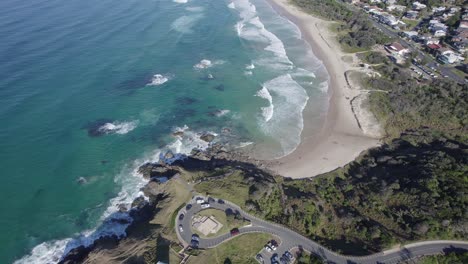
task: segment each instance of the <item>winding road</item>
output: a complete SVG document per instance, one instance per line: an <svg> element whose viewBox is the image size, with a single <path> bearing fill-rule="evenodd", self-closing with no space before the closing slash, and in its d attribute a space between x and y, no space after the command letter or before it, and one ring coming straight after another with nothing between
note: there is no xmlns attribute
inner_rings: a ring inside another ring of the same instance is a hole
<svg viewBox="0 0 468 264"><path fill-rule="evenodd" d="M374 254L360 257L350 256L345 256L331 251L317 243L295 232L280 225L263 220L246 213L238 206L227 201L220 203L216 199L210 203L210 208L218 209L223 211L230 210L237 211L245 218L250 220L251 224L247 226L239 228L240 234L253 233L259 232L273 235L279 238L281 242L277 250L280 255L286 251L297 247L301 247L305 250L321 257L328 263L375 263L397 263L420 256L437 254L449 250L468 250L468 242L462 241L429 241L410 244L400 248L389 250ZM175 226L178 238L186 246L190 244L192 238L191 221L193 216L200 211L204 210L193 198L189 203L193 206L188 210L186 206L179 211ZM200 238L198 248L213 248L233 237L228 233L212 238ZM180 214L184 214L183 219L179 219ZM183 231L178 228L181 224ZM269 259L264 260L269 264Z"/></svg>

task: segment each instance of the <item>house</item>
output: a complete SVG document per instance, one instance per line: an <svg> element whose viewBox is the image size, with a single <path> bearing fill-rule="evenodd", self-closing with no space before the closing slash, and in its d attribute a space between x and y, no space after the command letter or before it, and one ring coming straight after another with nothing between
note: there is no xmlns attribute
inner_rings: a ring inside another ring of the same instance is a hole
<svg viewBox="0 0 468 264"><path fill-rule="evenodd" d="M445 64L451 64L456 63L460 61L463 61L464 59L463 57L456 53L452 50L447 48L440 48L439 50L438 48L437 55L438 53L437 59L441 62Z"/></svg>
<svg viewBox="0 0 468 264"><path fill-rule="evenodd" d="M440 7L435 7L432 9L432 13L434 14L444 12L446 9L447 8L442 6Z"/></svg>
<svg viewBox="0 0 468 264"><path fill-rule="evenodd" d="M406 6L400 5L388 5L386 8L386 10L391 11L395 11L404 12L406 10Z"/></svg>
<svg viewBox="0 0 468 264"><path fill-rule="evenodd" d="M427 7L426 5L421 3L417 1L415 2L413 2L412 7L415 10L421 10L426 8Z"/></svg>
<svg viewBox="0 0 468 264"><path fill-rule="evenodd" d="M459 28L468 28L468 20L462 20L461 22L460 20Z"/></svg>
<svg viewBox="0 0 468 264"><path fill-rule="evenodd" d="M394 42L389 45L388 44L385 48L388 52L393 54L395 53L400 56L402 56L408 53L409 53L409 49L408 49L404 47L398 42Z"/></svg>
<svg viewBox="0 0 468 264"><path fill-rule="evenodd" d="M455 53L451 52L450 53L446 53L438 56L437 58L441 63L446 64L453 64L459 61L461 59Z"/></svg>
<svg viewBox="0 0 468 264"><path fill-rule="evenodd" d="M417 39L418 35L418 32L414 31L405 31L402 33L403 37L405 37L413 40Z"/></svg>
<svg viewBox="0 0 468 264"><path fill-rule="evenodd" d="M438 38L446 36L446 31L442 30L437 30L433 32L433 36L436 38Z"/></svg>
<svg viewBox="0 0 468 264"><path fill-rule="evenodd" d="M379 18L380 22L386 24L390 26L393 26L398 24L398 20L392 15L387 13L382 13Z"/></svg>
<svg viewBox="0 0 468 264"><path fill-rule="evenodd" d="M419 12L417 11L408 11L405 13L405 17L408 19L417 19L419 15Z"/></svg>
<svg viewBox="0 0 468 264"><path fill-rule="evenodd" d="M427 38L426 40L425 38L424 44L426 45L435 44L439 44L440 42L441 41L437 38Z"/></svg>
<svg viewBox="0 0 468 264"><path fill-rule="evenodd" d="M435 56L438 54L438 51L441 47L442 49L442 46L438 44L428 44L426 47L429 53Z"/></svg>

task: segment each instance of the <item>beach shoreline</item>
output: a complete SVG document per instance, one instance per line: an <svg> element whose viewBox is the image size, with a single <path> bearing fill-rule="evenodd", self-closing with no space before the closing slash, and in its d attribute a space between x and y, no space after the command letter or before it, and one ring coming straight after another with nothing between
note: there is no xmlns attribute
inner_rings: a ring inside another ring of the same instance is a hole
<svg viewBox="0 0 468 264"><path fill-rule="evenodd" d="M367 130L359 124L364 123L373 123L373 127L378 126L374 120L358 120L366 118L356 114L356 105L352 105L352 100L360 96L365 96L365 92L361 91L358 87L351 87L346 80L345 73L353 68L352 63L343 60L343 56L347 56L341 49L329 27L332 22L326 21L301 11L286 0L267 0L278 13L298 26L302 34L303 39L308 42L317 58L324 64L329 76L328 86L329 100L328 112L321 130L318 134L314 131L308 121L307 106L304 112L304 127L301 137L301 142L294 152L274 161L270 169L286 177L297 178L307 178L331 171L343 166L352 161L362 152L380 144L381 135L373 131ZM359 113L370 113L365 109L358 109Z"/></svg>

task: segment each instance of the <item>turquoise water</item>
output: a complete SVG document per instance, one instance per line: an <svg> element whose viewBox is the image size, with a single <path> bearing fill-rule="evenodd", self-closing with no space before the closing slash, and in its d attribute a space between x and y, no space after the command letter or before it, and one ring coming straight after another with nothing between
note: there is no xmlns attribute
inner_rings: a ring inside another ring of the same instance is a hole
<svg viewBox="0 0 468 264"><path fill-rule="evenodd" d="M0 209L2 213L0 220L0 263L9 263L19 259L25 263L55 263L64 252L66 244L88 243L101 232L114 232L121 234L123 229L118 227L103 227L102 222L115 211L118 204L126 204L139 195L138 190L145 182L134 171L144 160L157 160L160 150L171 149L175 152L187 153L194 147L204 148L207 144L199 139L199 134L209 131L217 134L216 140L234 147L241 147L263 158L279 157L292 152L299 142L302 129L302 111L307 101L311 111L319 121L327 109L327 75L322 65L314 56L294 25L280 17L262 0L237 0L233 1L195 0L186 3L152 0L99 1L83 0L60 1L56 0L2 0L0 4L0 128ZM183 138L175 138L170 134L179 128L185 131ZM92 127L99 136L88 133Z"/></svg>

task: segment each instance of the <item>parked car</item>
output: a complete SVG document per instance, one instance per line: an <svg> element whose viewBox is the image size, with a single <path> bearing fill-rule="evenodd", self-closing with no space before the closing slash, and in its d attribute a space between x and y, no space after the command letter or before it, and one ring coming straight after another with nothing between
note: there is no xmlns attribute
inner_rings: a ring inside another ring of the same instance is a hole
<svg viewBox="0 0 468 264"><path fill-rule="evenodd" d="M285 255L291 260L294 258L292 254L288 251L287 251L283 254Z"/></svg>
<svg viewBox="0 0 468 264"><path fill-rule="evenodd" d="M195 234L192 235L192 240L199 241L199 235Z"/></svg>
<svg viewBox="0 0 468 264"><path fill-rule="evenodd" d="M182 232L185 230L183 230L183 226L181 225L179 225L179 229L181 233Z"/></svg>
<svg viewBox="0 0 468 264"><path fill-rule="evenodd" d="M240 234L240 232L238 228L233 228L230 232L232 237L233 236Z"/></svg>
<svg viewBox="0 0 468 264"><path fill-rule="evenodd" d="M192 204L188 204L187 203L186 208L187 211L191 209L192 208Z"/></svg>
<svg viewBox="0 0 468 264"><path fill-rule="evenodd" d="M225 204L224 200L220 199L218 199L218 203L221 204Z"/></svg>
<svg viewBox="0 0 468 264"><path fill-rule="evenodd" d="M272 250L270 246L269 245L265 245L264 247L267 252L272 252Z"/></svg>
<svg viewBox="0 0 468 264"><path fill-rule="evenodd" d="M262 263L264 262L264 259L262 255L261 254L257 254L256 257L257 260Z"/></svg>
<svg viewBox="0 0 468 264"><path fill-rule="evenodd" d="M201 208L205 209L210 207L210 204L206 202L201 204Z"/></svg>
<svg viewBox="0 0 468 264"><path fill-rule="evenodd" d="M179 217L179 221L182 221L184 218L184 214L180 214Z"/></svg>
<svg viewBox="0 0 468 264"><path fill-rule="evenodd" d="M196 199L195 199L197 204L201 204L206 202L205 201L202 197L196 197Z"/></svg>
<svg viewBox="0 0 468 264"><path fill-rule="evenodd" d="M277 253L274 253L271 258L272 263L275 262L279 262L279 257Z"/></svg>
<svg viewBox="0 0 468 264"><path fill-rule="evenodd" d="M208 203L214 203L215 201L215 199L211 197L208 198Z"/></svg>

